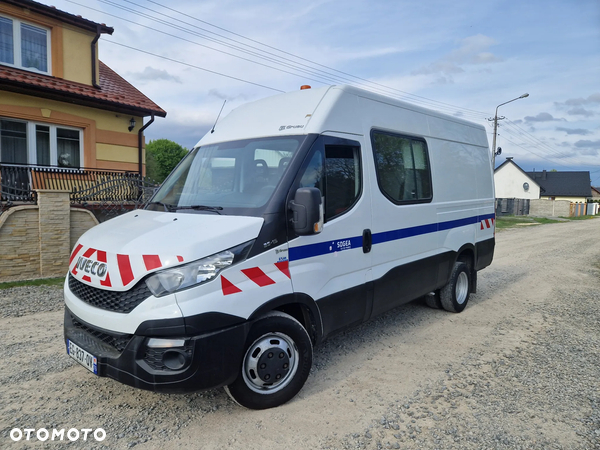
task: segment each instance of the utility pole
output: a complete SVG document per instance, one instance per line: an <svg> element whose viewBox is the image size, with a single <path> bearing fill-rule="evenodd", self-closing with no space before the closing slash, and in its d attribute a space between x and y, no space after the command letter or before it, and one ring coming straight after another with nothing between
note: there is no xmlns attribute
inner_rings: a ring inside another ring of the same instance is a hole
<svg viewBox="0 0 600 450"><path fill-rule="evenodd" d="M506 117L498 117L498 109L499 107L516 100L528 97L529 96L528 92L518 97L503 103L502 103L496 107L495 114L494 118L487 119L494 122L494 132L493 136L492 155L492 165L495 169L495 158L497 154L496 144L496 140L498 124L498 120L502 120Z"/></svg>

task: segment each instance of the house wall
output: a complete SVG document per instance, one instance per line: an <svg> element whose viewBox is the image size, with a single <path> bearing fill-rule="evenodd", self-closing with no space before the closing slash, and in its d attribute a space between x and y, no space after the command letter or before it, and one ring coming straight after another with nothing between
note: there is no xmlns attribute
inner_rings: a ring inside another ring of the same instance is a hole
<svg viewBox="0 0 600 450"><path fill-rule="evenodd" d="M512 164L509 163L494 173L495 193L496 198L509 198L532 199L536 199L540 198L540 186L532 180ZM525 190L523 186L524 182L529 184L529 189Z"/></svg>
<svg viewBox="0 0 600 450"><path fill-rule="evenodd" d="M68 80L90 85L92 84L91 44L95 36L94 34L86 32L82 30L65 26L62 31L63 37L63 78ZM96 62L96 68L99 66Z"/></svg>
<svg viewBox="0 0 600 450"><path fill-rule="evenodd" d="M70 207L69 191L39 190L38 195L38 205L19 206L9 209L0 216L0 282L63 276L67 273L70 252L81 235L98 222L90 211Z"/></svg>
<svg viewBox="0 0 600 450"><path fill-rule="evenodd" d="M112 169L119 170L138 171L138 139L137 132L143 123L143 117L134 117L137 126L129 133L128 128L131 116L108 111L8 92L2 92L0 99L0 117L18 119L50 124L71 126L83 129L84 160L82 165L87 168ZM145 152L142 159L145 161Z"/></svg>

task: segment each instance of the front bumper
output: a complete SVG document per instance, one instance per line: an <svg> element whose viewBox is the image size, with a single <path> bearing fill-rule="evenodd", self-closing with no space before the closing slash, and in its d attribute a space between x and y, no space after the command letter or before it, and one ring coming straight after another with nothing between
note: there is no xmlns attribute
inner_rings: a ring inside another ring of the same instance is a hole
<svg viewBox="0 0 600 450"><path fill-rule="evenodd" d="M232 383L237 377L241 365L246 338L249 328L248 322L193 336L171 336L172 339L183 340L184 345L172 348L151 348L147 346L151 336L117 333L90 325L81 320L65 307L64 328L64 336L97 358L98 375L112 378L122 383L138 388L161 392L189 392L219 387ZM170 369L165 355L168 351L179 353L181 361L185 361L181 368ZM166 339L163 334L160 339Z"/></svg>

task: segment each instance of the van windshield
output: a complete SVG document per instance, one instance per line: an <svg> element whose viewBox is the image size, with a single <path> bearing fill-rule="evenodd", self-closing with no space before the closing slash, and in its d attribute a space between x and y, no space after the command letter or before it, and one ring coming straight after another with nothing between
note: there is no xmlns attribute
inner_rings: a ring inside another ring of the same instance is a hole
<svg viewBox="0 0 600 450"><path fill-rule="evenodd" d="M194 148L164 182L150 202L148 209L162 211L199 211L218 214L227 213L229 208L242 208L245 215L253 215L258 213L271 197L287 168L292 157L304 140L306 136L288 136L284 137L240 140L202 146Z"/></svg>

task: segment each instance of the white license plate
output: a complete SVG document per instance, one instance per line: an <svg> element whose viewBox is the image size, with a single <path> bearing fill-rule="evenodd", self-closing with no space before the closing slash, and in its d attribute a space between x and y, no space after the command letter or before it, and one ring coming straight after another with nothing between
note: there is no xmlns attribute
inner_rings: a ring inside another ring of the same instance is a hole
<svg viewBox="0 0 600 450"><path fill-rule="evenodd" d="M70 356L96 375L98 374L97 358L80 347L71 341L72 340L67 339L67 351Z"/></svg>

